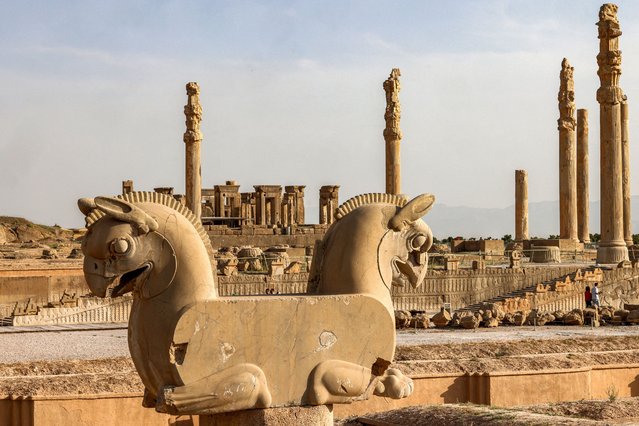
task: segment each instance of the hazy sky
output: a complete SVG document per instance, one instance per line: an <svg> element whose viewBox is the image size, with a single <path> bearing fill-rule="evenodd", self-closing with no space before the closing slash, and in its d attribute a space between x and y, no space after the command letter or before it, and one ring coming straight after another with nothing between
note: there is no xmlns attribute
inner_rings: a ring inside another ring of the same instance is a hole
<svg viewBox="0 0 639 426"><path fill-rule="evenodd" d="M118 194L123 179L133 179L137 190L150 190L158 186L174 186L179 193L184 191L184 126L185 82L199 82L203 109L202 177L205 188L235 178L246 192L256 184L306 184L308 219L317 221L318 188L325 184L341 184L340 201L359 193L384 191L384 82L393 66L402 70L402 189L406 194L435 193L439 204L502 208L513 204L514 169L528 169L530 201L558 200L558 95L560 63L566 56L575 68L576 106L590 110L591 200L599 199L599 156L596 57L598 46L596 22L601 1L343 1L288 2L194 1L0 1L0 214L22 216L41 223L81 227L83 219L76 206L77 197ZM637 193L639 178L639 92L639 2L618 2L623 56L621 85L629 97L633 195Z"/></svg>

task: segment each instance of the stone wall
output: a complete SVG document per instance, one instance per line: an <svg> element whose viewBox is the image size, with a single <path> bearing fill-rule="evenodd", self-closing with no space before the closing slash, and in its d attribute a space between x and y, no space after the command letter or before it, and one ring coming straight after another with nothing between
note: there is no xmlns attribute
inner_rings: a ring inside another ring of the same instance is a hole
<svg viewBox="0 0 639 426"><path fill-rule="evenodd" d="M526 268L518 270L492 268L481 270L429 271L421 285L414 289L409 287L392 287L392 295L397 309L412 309L437 312L443 303L450 303L453 310L497 296L573 272L577 266L564 266ZM10 315L17 301L24 304L30 297L36 305L43 306L50 302L58 301L65 290L69 293L76 293L80 296L89 294L81 269L34 271L19 271L23 276L0 276L0 298L6 302L0 305L0 318ZM309 273L298 273L270 277L264 274L228 276L219 276L219 292L220 296L266 294L266 289L273 289L280 294L295 293L305 293Z"/></svg>
<svg viewBox="0 0 639 426"><path fill-rule="evenodd" d="M372 396L369 400L334 406L334 417L340 418L367 413L384 411L416 405L452 403L471 403L505 407L580 400L599 399L607 399L609 389L614 386L619 392L618 397L622 398L639 396L639 382L635 379L639 374L639 364L602 365L570 369L529 371L508 371L484 373L433 374L415 375L411 376L414 382L414 393L408 398L397 400Z"/></svg>
<svg viewBox="0 0 639 426"><path fill-rule="evenodd" d="M413 375L414 393L408 398L397 400L373 396L369 400L333 405L334 417L338 419L367 413L384 411L415 405L453 403L474 403L505 407L578 400L607 399L609 390L613 387L617 390L619 398L639 397L639 364L620 364L616 365L601 365L571 369L528 371L508 371L485 373L453 373ZM199 423L197 416L182 416L176 417L158 413L141 405L142 398L141 394L111 394L19 397L0 396L0 425L14 426L50 426L63 424L69 426L90 424L147 425L191 425Z"/></svg>
<svg viewBox="0 0 639 426"><path fill-rule="evenodd" d="M259 274L249 275L223 276L218 276L219 282L218 290L220 296L247 295L261 295L266 294L266 289L274 289L278 294L301 293L306 293L306 289L308 280L308 273L299 273L297 274L291 274L279 275L271 277L266 275Z"/></svg>
<svg viewBox="0 0 639 426"><path fill-rule="evenodd" d="M209 225L205 225L208 234L214 249L219 249L222 247L230 247L253 246L262 248L266 248L278 245L285 245L301 247L314 247L316 240L322 240L327 229L327 225L294 226L290 228L290 234L286 234L288 228L272 228L256 226L248 226L236 229L228 228L224 226Z"/></svg>
<svg viewBox="0 0 639 426"><path fill-rule="evenodd" d="M575 265L563 265L561 266L513 269L490 268L482 270L429 271L421 285L416 288L406 287L393 287L392 292L395 309L414 310L421 310L429 312L437 312L444 303L450 303L452 311L466 306L537 284L575 271L579 268Z"/></svg>

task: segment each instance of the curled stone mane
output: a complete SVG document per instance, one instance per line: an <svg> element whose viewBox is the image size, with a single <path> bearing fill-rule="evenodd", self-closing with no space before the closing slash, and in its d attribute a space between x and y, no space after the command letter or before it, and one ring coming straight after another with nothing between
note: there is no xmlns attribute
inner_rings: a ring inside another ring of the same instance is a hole
<svg viewBox="0 0 639 426"><path fill-rule="evenodd" d="M396 195L384 193L369 193L365 194L361 194L351 198L338 207L336 214L336 221L347 215L359 207L366 205L383 203L381 204L390 204L401 208L405 206L408 201L404 195Z"/></svg>
<svg viewBox="0 0 639 426"><path fill-rule="evenodd" d="M145 192L133 192L122 195L115 196L115 198L134 204L149 202L163 205L176 211L186 218L195 228L203 242L210 258L213 260L214 252L209 238L201 223L188 207L184 206L172 197L168 195L155 192ZM94 209L85 217L86 225L88 229L96 222L106 214L98 209Z"/></svg>

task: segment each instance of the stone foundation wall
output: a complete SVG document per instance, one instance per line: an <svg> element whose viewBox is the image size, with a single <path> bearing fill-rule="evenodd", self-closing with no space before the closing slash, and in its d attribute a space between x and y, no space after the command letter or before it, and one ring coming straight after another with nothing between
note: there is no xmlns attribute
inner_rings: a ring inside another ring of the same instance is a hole
<svg viewBox="0 0 639 426"><path fill-rule="evenodd" d="M579 400L606 399L610 388L616 388L619 398L639 396L639 364L619 364L615 365L601 365L571 369L528 371L511 371L476 374L461 373L455 374L428 374L411 376L414 382L414 393L408 398L397 400L373 396L368 400L355 402L351 404L337 404L333 406L334 417L338 419L367 413L384 411L415 405L469 402L504 407ZM105 394L100 395L83 395L18 397L0 396L0 426L43 426L64 425L71 426L91 424L117 424L121 426L146 425L199 425L198 416L182 416L176 417L158 413L141 405L142 394Z"/></svg>
<svg viewBox="0 0 639 426"><path fill-rule="evenodd" d="M369 412L377 412L415 405L454 403L473 403L504 407L594 399L607 399L609 389L614 386L619 392L618 397L622 398L639 396L639 384L636 378L639 374L639 364L602 365L572 369L529 371L512 371L477 374L460 373L456 374L432 374L411 376L414 382L414 393L410 397L400 400L394 400L372 396L369 400L355 402L348 405L334 405L334 418L343 418L353 415L359 415Z"/></svg>

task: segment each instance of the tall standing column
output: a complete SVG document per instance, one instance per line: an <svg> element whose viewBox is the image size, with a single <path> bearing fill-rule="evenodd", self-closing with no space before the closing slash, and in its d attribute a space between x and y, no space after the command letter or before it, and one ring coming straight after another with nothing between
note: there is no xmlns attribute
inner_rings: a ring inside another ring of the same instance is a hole
<svg viewBox="0 0 639 426"><path fill-rule="evenodd" d="M527 170L515 170L515 241L529 240L528 215L528 187Z"/></svg>
<svg viewBox="0 0 639 426"><path fill-rule="evenodd" d="M199 94L200 92L198 84L194 82L189 82L186 86L188 101L184 108L184 112L186 117L186 131L183 137L186 147L185 184L187 207L195 214L198 219L201 217L201 168L200 145L203 138L200 128L200 124L202 117L202 109L199 100Z"/></svg>
<svg viewBox="0 0 639 426"><path fill-rule="evenodd" d="M573 68L565 57L562 62L562 68L560 74L560 87L558 96L560 116L558 120L559 140L559 175L560 199L559 203L560 213L560 238L578 241L577 234L577 185L576 178L577 170L576 161L575 130L576 124L574 116L575 109L574 94Z"/></svg>
<svg viewBox="0 0 639 426"><path fill-rule="evenodd" d="M401 192L400 149L400 144L402 137L402 133L399 126L401 114L401 109L399 101L400 81L401 72L398 68L394 68L391 72L389 78L382 84L386 94L386 108L384 118L385 118L386 126L383 133L386 147L386 193L393 194L398 194Z"/></svg>
<svg viewBox="0 0 639 426"><path fill-rule="evenodd" d="M618 38L622 34L617 17L617 6L613 4L603 4L600 9L598 27L598 37L600 41L600 50L597 58L600 87L597 91L597 100L600 105L600 138L601 238L597 254L597 261L604 264L617 263L628 258L628 251L624 239L623 214L621 108L621 104L625 99L622 89L618 85L620 75L621 53L618 48Z"/></svg>
<svg viewBox="0 0 639 426"><path fill-rule="evenodd" d="M589 226L589 160L588 137L589 130L588 125L588 110L584 109L577 109L577 206L578 228L578 237L580 242L586 243L590 243Z"/></svg>
<svg viewBox="0 0 639 426"><path fill-rule="evenodd" d="M627 101L621 102L621 123L622 159L622 164L623 208L623 216L624 238L627 246L633 246L631 218L631 199L630 176L630 158L629 143L628 120L628 106Z"/></svg>

